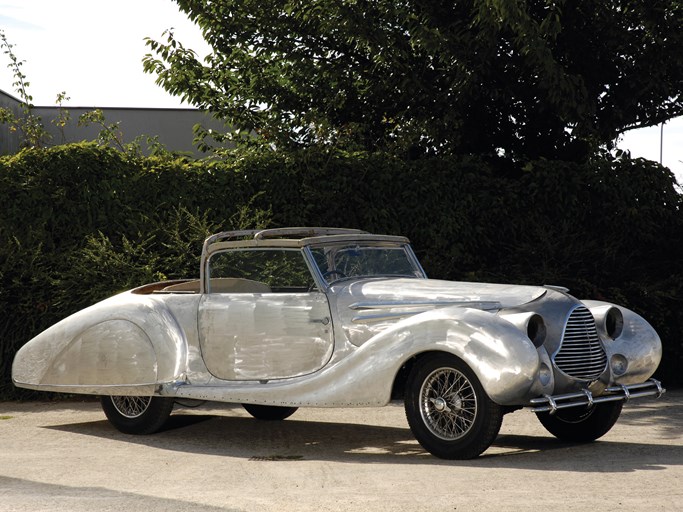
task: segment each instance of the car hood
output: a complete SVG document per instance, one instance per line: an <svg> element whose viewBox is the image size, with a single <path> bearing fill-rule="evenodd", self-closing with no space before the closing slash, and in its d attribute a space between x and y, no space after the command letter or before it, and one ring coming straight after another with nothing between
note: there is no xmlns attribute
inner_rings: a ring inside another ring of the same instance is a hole
<svg viewBox="0 0 683 512"><path fill-rule="evenodd" d="M333 292L338 298L339 303L351 308L374 307L394 307L404 305L422 305L443 306L460 305L482 309L500 309L522 305L537 299L544 295L548 290L543 287L503 284L458 282L428 279L392 278L362 280L347 284L342 282L332 287Z"/></svg>
<svg viewBox="0 0 683 512"><path fill-rule="evenodd" d="M390 325L412 316L438 308L456 306L479 309L495 313L502 309L520 306L543 297L549 291L544 287L482 283L455 282L438 280L402 278L383 278L354 281L350 283L342 281L332 286L331 291L332 302L345 335L357 347Z"/></svg>

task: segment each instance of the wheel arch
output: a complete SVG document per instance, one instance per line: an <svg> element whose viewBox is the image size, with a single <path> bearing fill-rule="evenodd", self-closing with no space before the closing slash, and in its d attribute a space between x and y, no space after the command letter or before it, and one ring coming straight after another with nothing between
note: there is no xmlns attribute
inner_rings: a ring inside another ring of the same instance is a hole
<svg viewBox="0 0 683 512"><path fill-rule="evenodd" d="M394 378L391 396L392 400L404 399L405 394L405 387L409 376L412 370L420 360L433 354L441 354L456 355L449 352L438 350L426 350L426 351L415 354L405 361L403 365L398 370Z"/></svg>
<svg viewBox="0 0 683 512"><path fill-rule="evenodd" d="M527 396L537 377L540 364L538 352L526 335L507 321L484 311L461 308L446 308L438 312L438 317L434 319L434 314L411 326L412 335L407 340L412 347L412 352L403 361L394 373L391 391L392 399L400 398L407 378L412 368L419 360L432 354L447 354L457 357L473 371L487 394L493 401L501 405L518 405L525 402Z"/></svg>

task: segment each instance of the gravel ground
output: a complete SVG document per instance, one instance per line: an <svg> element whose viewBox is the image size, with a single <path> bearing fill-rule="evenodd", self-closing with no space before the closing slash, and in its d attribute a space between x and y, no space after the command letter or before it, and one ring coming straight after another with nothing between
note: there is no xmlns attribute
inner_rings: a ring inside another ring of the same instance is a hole
<svg viewBox="0 0 683 512"><path fill-rule="evenodd" d="M409 511L517 511L530 510L571 511L683 511L683 391L669 391L661 400L643 399L627 404L617 425L600 442L570 446L549 436L530 412L521 410L505 417L499 438L480 458L469 461L443 461L430 456L412 439L401 404L365 409L302 409L283 422L260 422L249 417L240 407L209 404L195 409L177 408L166 431L150 436L130 436L119 433L105 419L98 402L0 403L0 510L5 512L182 511L331 511L346 510Z"/></svg>

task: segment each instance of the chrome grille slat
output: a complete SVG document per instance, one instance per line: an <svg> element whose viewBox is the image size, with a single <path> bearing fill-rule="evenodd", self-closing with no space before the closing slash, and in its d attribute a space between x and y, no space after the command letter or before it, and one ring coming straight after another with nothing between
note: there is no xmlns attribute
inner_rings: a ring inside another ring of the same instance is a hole
<svg viewBox="0 0 683 512"><path fill-rule="evenodd" d="M587 380L596 380L605 369L607 362L607 358L599 338L593 317L589 310L582 306L578 306L571 313L567 321L560 349L554 356L554 361L557 368L567 375L575 378Z"/></svg>
<svg viewBox="0 0 683 512"><path fill-rule="evenodd" d="M589 368L593 367L602 369L604 366L601 361L593 363L586 363L583 359L575 359L564 361L562 361L565 367L572 366L578 367Z"/></svg>

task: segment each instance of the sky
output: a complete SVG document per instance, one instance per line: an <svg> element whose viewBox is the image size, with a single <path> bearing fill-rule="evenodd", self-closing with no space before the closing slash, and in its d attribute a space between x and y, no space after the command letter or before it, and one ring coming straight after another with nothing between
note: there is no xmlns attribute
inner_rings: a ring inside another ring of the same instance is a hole
<svg viewBox="0 0 683 512"><path fill-rule="evenodd" d="M0 0L0 25L19 60L24 62L21 69L30 83L29 90L35 105L55 106L57 95L64 91L69 98L63 105L74 107L134 107L165 108L190 107L155 84L155 76L143 72L142 59L149 51L144 42L145 37L163 41L164 30L172 29L184 46L195 50L202 57L209 51L198 30L171 0L118 0L114 2L99 0ZM629 150L632 155L660 162L660 144L663 139L662 163L673 171L679 183L683 184L683 117L665 123L663 131L658 127L628 131L617 144L622 149ZM8 57L2 53L0 57L0 89L16 96Z"/></svg>

